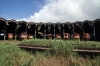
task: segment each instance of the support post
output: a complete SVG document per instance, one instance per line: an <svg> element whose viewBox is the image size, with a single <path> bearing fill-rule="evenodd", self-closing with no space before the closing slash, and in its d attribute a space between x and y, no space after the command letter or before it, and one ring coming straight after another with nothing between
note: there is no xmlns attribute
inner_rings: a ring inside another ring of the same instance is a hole
<svg viewBox="0 0 100 66"><path fill-rule="evenodd" d="M63 26L63 34L62 38L64 39L64 23Z"/></svg>
<svg viewBox="0 0 100 66"><path fill-rule="evenodd" d="M46 38L46 23L44 26L44 38Z"/></svg>
<svg viewBox="0 0 100 66"><path fill-rule="evenodd" d="M16 23L17 27L16 25L15 32L15 40L17 40L17 33L18 23Z"/></svg>
<svg viewBox="0 0 100 66"><path fill-rule="evenodd" d="M6 24L4 27L4 40L6 40Z"/></svg>
<svg viewBox="0 0 100 66"><path fill-rule="evenodd" d="M26 24L26 28L25 32L27 33L27 30L28 24Z"/></svg>
<svg viewBox="0 0 100 66"><path fill-rule="evenodd" d="M35 39L36 37L36 32L37 24L35 24Z"/></svg>
<svg viewBox="0 0 100 66"><path fill-rule="evenodd" d="M17 29L15 29L15 41L17 38Z"/></svg>
<svg viewBox="0 0 100 66"><path fill-rule="evenodd" d="M55 38L55 23L54 25L54 40Z"/></svg>
<svg viewBox="0 0 100 66"><path fill-rule="evenodd" d="M93 33L94 37L94 42L95 40L95 27L94 22L92 22L93 28L94 35Z"/></svg>
<svg viewBox="0 0 100 66"><path fill-rule="evenodd" d="M94 42L95 40L95 25L94 27Z"/></svg>

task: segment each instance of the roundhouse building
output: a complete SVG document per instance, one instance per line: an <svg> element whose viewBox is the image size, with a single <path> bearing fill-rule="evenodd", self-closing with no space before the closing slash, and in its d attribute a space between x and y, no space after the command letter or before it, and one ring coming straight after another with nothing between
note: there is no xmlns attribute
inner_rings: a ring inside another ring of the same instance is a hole
<svg viewBox="0 0 100 66"><path fill-rule="evenodd" d="M30 35L32 38L42 38L40 39L44 38L48 38L48 34L49 36L50 34L49 39L51 35L52 40L53 39L58 37L57 36L59 37L60 35L60 39L63 39L64 37L64 33L73 34L73 32L80 34L80 38L82 41L83 35L84 33L88 33L90 35L90 39L88 40L95 41L100 41L100 19L96 19L92 21L88 20L82 21L84 22L79 21L73 22L75 23L67 22L63 23L59 22L55 23L50 22L46 23L41 22L37 23L33 22L20 21L12 20L14 19L9 20L3 19L5 18L0 18L0 40L8 40L10 36L14 36L12 38L12 40L17 40L21 39L21 33L22 35L25 34L24 37L26 34L28 39Z"/></svg>

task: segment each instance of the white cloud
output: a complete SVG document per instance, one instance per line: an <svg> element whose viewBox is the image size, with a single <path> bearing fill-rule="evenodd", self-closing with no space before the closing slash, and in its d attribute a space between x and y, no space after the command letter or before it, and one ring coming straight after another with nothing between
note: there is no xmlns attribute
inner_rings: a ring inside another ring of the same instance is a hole
<svg viewBox="0 0 100 66"><path fill-rule="evenodd" d="M19 19L20 20L24 20L30 22L28 21L41 22L67 22L67 21L71 22L80 21L89 20L93 20L97 18L100 18L100 12L99 14L100 10L100 0L44 0L46 1L46 5L44 6L43 7L43 8L39 10L40 11L33 14L35 15L31 15L31 16L27 18Z"/></svg>

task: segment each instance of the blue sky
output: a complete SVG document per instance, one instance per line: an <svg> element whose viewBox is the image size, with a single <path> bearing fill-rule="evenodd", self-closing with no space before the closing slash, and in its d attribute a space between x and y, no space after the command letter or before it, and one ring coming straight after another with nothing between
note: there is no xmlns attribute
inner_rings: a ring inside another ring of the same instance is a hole
<svg viewBox="0 0 100 66"><path fill-rule="evenodd" d="M0 17L2 17L6 19L13 19L19 21L23 20L29 22L31 21L36 22L72 22L79 21L90 20L94 20L98 18L100 18L100 0L0 0Z"/></svg>
<svg viewBox="0 0 100 66"><path fill-rule="evenodd" d="M45 1L43 0L0 0L0 17L2 17L6 19L10 19L8 18L15 19L19 19L27 17L34 14L36 12L38 12L45 3Z"/></svg>

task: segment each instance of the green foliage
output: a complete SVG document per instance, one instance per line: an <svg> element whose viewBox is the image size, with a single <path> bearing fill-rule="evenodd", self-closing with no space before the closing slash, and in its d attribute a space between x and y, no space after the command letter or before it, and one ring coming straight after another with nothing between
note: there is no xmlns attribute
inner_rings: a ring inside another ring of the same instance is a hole
<svg viewBox="0 0 100 66"><path fill-rule="evenodd" d="M65 45L63 46L69 46L67 47L71 46L81 48L100 48L100 43L99 42L89 41L74 41L72 40L68 41L70 40L67 41L54 39L54 40L49 39L51 40L43 39L33 39L31 40L23 41L19 44L21 45L25 45L36 46L44 46L49 47L61 45L59 46L63 45L61 46Z"/></svg>
<svg viewBox="0 0 100 66"><path fill-rule="evenodd" d="M85 47L89 48L93 47L91 48L97 47L95 48L100 48L99 43L100 42L84 41L68 41L58 40L54 40L38 39L35 39L33 40L22 41L21 44L22 45L27 45L36 46L40 46L51 47L52 50L47 51L43 52L37 52L34 54L30 53L20 49L21 48L16 47L18 46L14 44L4 44L6 43L0 44L0 66L50 66L51 64L54 66L56 66L52 63L59 64L60 62L61 66L64 66L64 64L68 66L100 66L100 58L99 56L93 59L87 58L85 59L79 56L77 53L71 51L75 48L73 47L81 47L81 48ZM57 66L59 65L55 65ZM96 45L97 44L99 45Z"/></svg>
<svg viewBox="0 0 100 66"><path fill-rule="evenodd" d="M33 56L25 51L22 51L19 47L18 49L17 45L11 44L0 44L0 66L30 66L31 63L35 60L36 60L35 56Z"/></svg>
<svg viewBox="0 0 100 66"><path fill-rule="evenodd" d="M67 57L71 55L75 55L77 53L73 52L75 53L72 52L74 48L100 48L100 43L99 42L87 41L79 41L75 40L77 41L70 40L69 42L69 40L67 41L54 39L54 40L49 39L51 40L43 39L34 39L32 40L22 41L20 45L24 45L37 46L50 47L51 48L50 53L53 55L61 55L65 57Z"/></svg>

